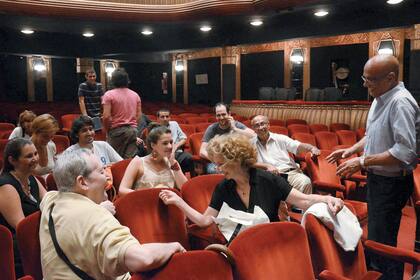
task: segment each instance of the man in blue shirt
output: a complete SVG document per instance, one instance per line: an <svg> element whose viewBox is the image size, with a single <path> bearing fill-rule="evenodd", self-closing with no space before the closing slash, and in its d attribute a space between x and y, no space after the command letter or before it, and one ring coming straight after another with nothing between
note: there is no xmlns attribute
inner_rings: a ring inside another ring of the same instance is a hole
<svg viewBox="0 0 420 280"><path fill-rule="evenodd" d="M352 158L337 167L337 175L347 177L363 168L367 170L367 177L368 227L368 239L393 246L397 246L397 238L402 212L401 212L413 190L413 176L412 172L417 166L417 152L419 137L420 117L419 108L415 99L405 87L403 83L398 81L399 63L395 57L390 55L380 55L370 58L365 65L362 78L365 86L374 99L368 115L365 137L353 146L349 148L336 151L329 155L327 159L331 162L335 162L340 158L346 158L356 153L364 151L364 156ZM370 264L372 268L379 270L384 274L384 279L402 279L403 273L403 264L372 255L370 259Z"/></svg>

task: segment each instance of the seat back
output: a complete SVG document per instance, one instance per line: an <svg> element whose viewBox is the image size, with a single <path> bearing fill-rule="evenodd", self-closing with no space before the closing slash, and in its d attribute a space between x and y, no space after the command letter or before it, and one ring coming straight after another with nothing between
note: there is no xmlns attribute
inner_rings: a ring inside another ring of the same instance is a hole
<svg viewBox="0 0 420 280"><path fill-rule="evenodd" d="M117 162L111 165L111 171L113 183L113 185L115 189L117 194L118 194L120 184L124 175L126 169L131 161L131 159L124 159L124 160Z"/></svg>
<svg viewBox="0 0 420 280"><path fill-rule="evenodd" d="M311 214L307 214L305 223L305 227L310 245L313 268L316 278L324 270L328 270L341 276L348 277L348 279L361 279L367 272L364 253L361 241L354 252L345 252L336 242L333 236L333 232L324 226L316 217Z"/></svg>
<svg viewBox="0 0 420 280"><path fill-rule="evenodd" d="M310 133L310 131L309 126L302 124L290 124L292 125L288 125L289 135L292 136L296 133Z"/></svg>
<svg viewBox="0 0 420 280"><path fill-rule="evenodd" d="M207 122L203 123L200 123L194 124L195 128L195 131L198 132L205 132L207 129L212 123L208 123Z"/></svg>
<svg viewBox="0 0 420 280"><path fill-rule="evenodd" d="M208 122L208 118L206 117L202 117L196 116L198 117L185 117L186 123L189 124L205 123Z"/></svg>
<svg viewBox="0 0 420 280"><path fill-rule="evenodd" d="M0 270L2 275L1 278L5 280L15 280L14 256L12 235L8 228L0 224Z"/></svg>
<svg viewBox="0 0 420 280"><path fill-rule="evenodd" d="M339 88L331 87L327 87L325 88L324 89L324 99L321 101L340 101L342 98L342 92Z"/></svg>
<svg viewBox="0 0 420 280"><path fill-rule="evenodd" d="M292 138L299 141L299 142L304 143L310 144L316 147L317 147L317 145L315 137L313 134L305 133L296 133L294 134L293 134Z"/></svg>
<svg viewBox="0 0 420 280"><path fill-rule="evenodd" d="M278 126L282 126L284 127L286 126L286 122L283 120L274 119L270 119L269 121L270 125Z"/></svg>
<svg viewBox="0 0 420 280"><path fill-rule="evenodd" d="M80 114L66 114L61 116L62 130L68 132L70 132L72 125L74 120L80 116Z"/></svg>
<svg viewBox="0 0 420 280"><path fill-rule="evenodd" d="M309 125L310 130L312 134L314 134L319 131L329 131L329 129L327 125L321 124L313 124Z"/></svg>
<svg viewBox="0 0 420 280"><path fill-rule="evenodd" d="M46 187L47 191L57 190L57 185L54 178L53 173L51 173L47 175L46 180Z"/></svg>
<svg viewBox="0 0 420 280"><path fill-rule="evenodd" d="M17 225L16 235L21 258L24 270L24 274L32 276L36 280L41 280L43 279L41 263L39 233L41 213L42 212L38 211L26 217Z"/></svg>
<svg viewBox="0 0 420 280"><path fill-rule="evenodd" d="M182 113L177 115L179 116L177 117L181 117L185 119L185 118L192 117L197 117L200 115L197 113Z"/></svg>
<svg viewBox="0 0 420 280"><path fill-rule="evenodd" d="M288 89L286 88L275 88L274 97L273 99L276 100L288 100Z"/></svg>
<svg viewBox="0 0 420 280"><path fill-rule="evenodd" d="M0 131L13 130L15 127L15 125L11 123L8 123L0 122Z"/></svg>
<svg viewBox="0 0 420 280"><path fill-rule="evenodd" d="M147 272L141 273L137 273L132 276L131 280L149 280L147 279L160 280L187 279L214 280L220 279L227 280L233 279L232 271L231 267L221 254L211 251L197 250L199 251L190 251L180 254L179 253L172 256L168 263L160 268Z"/></svg>
<svg viewBox="0 0 420 280"><path fill-rule="evenodd" d="M307 88L305 95L305 99L308 101L321 101L322 99L322 90L318 88L309 88L308 90Z"/></svg>
<svg viewBox="0 0 420 280"><path fill-rule="evenodd" d="M340 145L339 144L337 135L333 132L325 131L315 132L315 137L317 142L317 146L321 149L328 150L332 150L334 146Z"/></svg>
<svg viewBox="0 0 420 280"><path fill-rule="evenodd" d="M235 257L236 265L234 269L234 273L235 279L279 279L282 277L289 278L285 275L293 275L293 280L309 280L314 278L309 250L308 241L304 230L298 223L282 222L273 222L275 223L262 224L254 226L240 233L232 242L229 246Z"/></svg>
<svg viewBox="0 0 420 280"><path fill-rule="evenodd" d="M195 133L189 136L189 145L191 149L193 155L199 155L201 144L204 133L205 132L198 132L200 133Z"/></svg>
<svg viewBox="0 0 420 280"><path fill-rule="evenodd" d="M366 130L365 128L358 128L356 131L357 139L358 141L362 139L365 136Z"/></svg>
<svg viewBox="0 0 420 280"><path fill-rule="evenodd" d="M196 132L196 129L194 125L183 124L179 124L179 125L181 129L187 136L187 137Z"/></svg>
<svg viewBox="0 0 420 280"><path fill-rule="evenodd" d="M262 87L260 88L259 89L259 96L258 94L259 100L273 100L275 97L275 90L273 88L269 87Z"/></svg>
<svg viewBox="0 0 420 280"><path fill-rule="evenodd" d="M186 122L186 120L184 118L180 117L171 116L171 121L175 121L179 124L185 124Z"/></svg>
<svg viewBox="0 0 420 280"><path fill-rule="evenodd" d="M350 130L350 125L343 123L333 123L331 124L330 125L330 130L331 132L335 132L339 130Z"/></svg>
<svg viewBox="0 0 420 280"><path fill-rule="evenodd" d="M191 178L182 186L181 190L181 194L184 201L190 206L199 212L204 213L208 206L210 202L214 190L219 183L223 180L224 176L220 174L210 174L208 175L203 175Z"/></svg>
<svg viewBox="0 0 420 280"><path fill-rule="evenodd" d="M159 193L163 188L152 188L134 191L115 201L116 213L116 217L122 225L129 227L132 235L138 239L142 243L165 242L173 242L177 241L181 243L184 248L189 249L189 245L185 221L185 217L182 211L177 207L173 205L166 205L159 199ZM180 195L175 189L167 189L175 192Z"/></svg>
<svg viewBox="0 0 420 280"><path fill-rule="evenodd" d="M286 127L282 126L274 126L270 125L270 132L276 133L278 134L282 134L287 136L289 135L289 131Z"/></svg>
<svg viewBox="0 0 420 280"><path fill-rule="evenodd" d="M329 150L320 150L320 155L316 157L316 159L312 158L308 152L305 157L305 161L307 165L307 170L309 173L312 181L316 181L329 183L334 184L341 184L340 179L336 174L337 164L331 164L327 162L326 157L332 152Z"/></svg>
<svg viewBox="0 0 420 280"><path fill-rule="evenodd" d="M288 119L287 118L286 123L287 128L289 125L296 124L302 124L307 125L307 124L306 120L300 119Z"/></svg>
<svg viewBox="0 0 420 280"><path fill-rule="evenodd" d="M350 145L350 146L354 145L357 141L357 136L355 132L351 130L338 130L334 132L336 132L339 142L340 145Z"/></svg>
<svg viewBox="0 0 420 280"><path fill-rule="evenodd" d="M70 141L68 137L64 135L54 135L52 140L55 144L56 146L57 154L59 154L63 152L65 150L70 146Z"/></svg>

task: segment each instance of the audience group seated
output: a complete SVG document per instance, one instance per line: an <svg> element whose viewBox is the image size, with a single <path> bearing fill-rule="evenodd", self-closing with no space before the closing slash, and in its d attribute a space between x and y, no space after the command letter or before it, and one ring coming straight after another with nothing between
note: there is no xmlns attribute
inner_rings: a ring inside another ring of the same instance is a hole
<svg viewBox="0 0 420 280"><path fill-rule="evenodd" d="M27 261L39 267L44 279L89 279L147 279L147 273L164 273L174 263L190 256L189 249L204 249L202 244L221 243L207 247L209 251L223 252L229 262L237 262L237 266L218 266L236 270L233 274L229 272L223 278L252 279L252 269L243 267L240 256L252 248L252 240L245 242L250 235L259 236L260 253L284 258L280 244L269 244L287 236L291 242L300 237L297 248L303 247L295 262L307 263L296 279L352 279L353 275L322 263L323 258L317 259L313 256L323 254L310 247L320 241L310 235L316 224L309 215L315 215L317 205L324 205L326 210L322 213L335 223L339 220L353 221L347 236L360 231L351 250L361 254L361 241L366 240L366 197L360 196L356 202L351 194L358 189L366 187L366 172L352 169L355 161L368 164L371 158L356 157L365 138L363 131L359 139L347 124L335 124L330 127L313 124L309 125L303 120L271 120L266 116L258 115L248 119L231 113L228 103L215 104L213 115L206 109L191 114L160 105L142 112L138 98L128 98L117 106L121 112L125 102L132 101L132 109L126 117L113 117L110 106L124 94L133 94L126 88L128 76L122 69L114 73L122 80L119 89L105 93L104 129L113 136L102 141L95 141L95 124L93 118L85 113L72 117L72 126L67 130L60 130L59 122L50 114L44 113L37 116L31 111L26 110L19 115L19 126L9 131L10 139L5 141L0 179L0 223L12 233L13 242L14 270L17 278L26 274L36 278ZM418 265L420 258L412 253L372 242L365 245L379 254L390 256ZM19 239L24 228L34 220L40 236L25 236L30 240L38 240L37 258L28 258L28 250ZM267 269L266 277L270 278L277 265L273 259L261 264L249 253L249 267L254 267L256 279L263 279L259 276L262 269ZM129 201L142 196L149 197L153 206L140 205L151 208L134 214ZM106 171L122 163L124 168L118 170L119 183L113 182L116 196L109 196L108 189L111 173ZM72 143L60 154L54 141L56 133L70 138ZM158 227L152 221L137 225L133 222L141 215L148 216L141 221L161 220ZM185 234L208 243L189 244ZM308 233L308 238L303 230L290 222L302 222ZM193 188L202 190L194 195L188 194L195 182L201 182ZM221 256L206 252L209 263ZM262 235L270 226L261 224L272 224L273 233ZM175 269L189 271L189 263ZM366 273L366 264L363 259L360 273ZM138 147L137 155L130 156L132 147ZM200 201L200 211L191 199ZM56 191L48 183L52 176ZM336 240L340 224L333 232ZM119 135L124 138L123 143L118 143ZM325 268L333 272L322 272Z"/></svg>

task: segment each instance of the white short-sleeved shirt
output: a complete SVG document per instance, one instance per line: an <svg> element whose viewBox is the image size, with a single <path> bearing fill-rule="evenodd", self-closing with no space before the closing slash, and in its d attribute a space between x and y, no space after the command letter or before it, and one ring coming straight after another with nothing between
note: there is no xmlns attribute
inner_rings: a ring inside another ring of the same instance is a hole
<svg viewBox="0 0 420 280"><path fill-rule="evenodd" d="M294 161L289 155L288 152L296 154L298 146L302 143L298 141L290 138L284 135L269 132L269 137L265 146L259 141L257 136L252 138L252 143L256 146L258 155L258 162L267 163L274 166L281 171L298 168L297 164Z"/></svg>
<svg viewBox="0 0 420 280"><path fill-rule="evenodd" d="M111 163L117 162L123 160L123 159L107 142L103 141L93 141L93 152L94 154L99 160L103 165L107 165ZM80 145L79 144L75 144L66 149L66 151L75 151L81 149Z"/></svg>
<svg viewBox="0 0 420 280"><path fill-rule="evenodd" d="M24 137L22 138L26 139L30 139L31 137L30 135L26 134L26 133L22 136L23 132L23 131L22 127L18 126L17 128L16 126L10 135L8 139L9 140L19 137Z"/></svg>

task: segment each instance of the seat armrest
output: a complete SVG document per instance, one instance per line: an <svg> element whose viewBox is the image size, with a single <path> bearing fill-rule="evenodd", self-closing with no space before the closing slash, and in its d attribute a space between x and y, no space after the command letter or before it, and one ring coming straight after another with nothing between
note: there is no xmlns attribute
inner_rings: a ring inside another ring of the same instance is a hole
<svg viewBox="0 0 420 280"><path fill-rule="evenodd" d="M316 180L317 181L313 181L313 184L314 188L334 194L335 194L336 191L343 192L345 191L345 187L343 185L339 184L329 183Z"/></svg>
<svg viewBox="0 0 420 280"><path fill-rule="evenodd" d="M420 253L415 252L410 250L395 247L387 245L370 240L366 240L364 244L365 248L372 252L385 257L401 262L408 263L415 265L420 265Z"/></svg>

